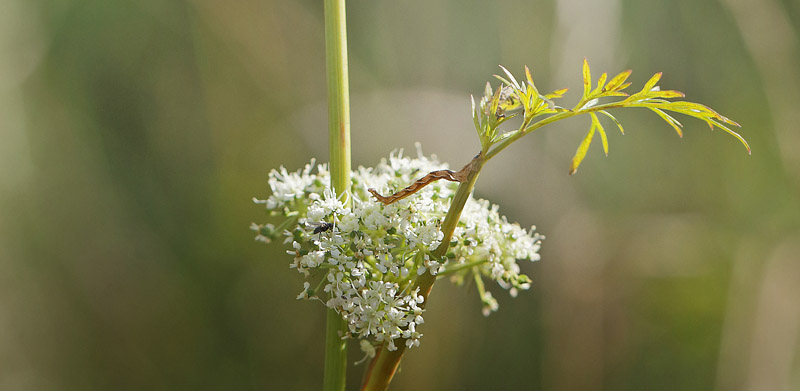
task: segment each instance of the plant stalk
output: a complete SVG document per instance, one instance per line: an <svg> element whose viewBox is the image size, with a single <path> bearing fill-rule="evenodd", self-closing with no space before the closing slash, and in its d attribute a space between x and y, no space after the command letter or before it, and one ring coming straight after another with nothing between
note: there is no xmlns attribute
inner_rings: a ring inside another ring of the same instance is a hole
<svg viewBox="0 0 800 391"><path fill-rule="evenodd" d="M338 196L343 196L349 201L350 185L351 157L350 148L349 80L348 75L345 0L324 0L324 14L328 103L328 119L329 129L331 185ZM347 358L347 344L342 338L346 330L346 323L334 309L327 309L324 377L323 382L323 391L344 391L346 382Z"/></svg>
<svg viewBox="0 0 800 391"><path fill-rule="evenodd" d="M440 244L431 254L432 259L440 259L446 255L454 231L464 207L474 187L481 169L485 161L484 154L480 154L473 159L469 173L466 180L460 183L444 221L442 225L442 229L444 236ZM382 391L386 390L398 368L401 360L406 350L405 340L400 340L395 351L389 351L385 343L373 359L365 374L362 385L361 391ZM429 294L437 277L429 273L425 273L419 277L418 282L420 293L425 299L420 307L424 307L427 303Z"/></svg>

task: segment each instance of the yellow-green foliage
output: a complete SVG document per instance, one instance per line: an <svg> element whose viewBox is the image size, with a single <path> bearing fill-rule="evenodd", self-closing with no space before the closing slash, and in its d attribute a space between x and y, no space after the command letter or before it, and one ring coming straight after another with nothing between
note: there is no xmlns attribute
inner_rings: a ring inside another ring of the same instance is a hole
<svg viewBox="0 0 800 391"><path fill-rule="evenodd" d="M673 90L661 90L657 85L662 73L657 73L648 80L640 91L630 95L623 91L632 84L626 81L631 74L630 70L624 71L607 81L608 76L605 72L600 76L594 89L589 64L584 58L583 69L583 96L572 109L557 106L552 100L562 97L568 89L561 89L545 95L540 94L533 81L529 69L525 67L526 82L520 84L506 68L500 66L506 77L495 75L503 84L494 92L488 83L483 97L477 106L473 97L473 118L481 143L483 152L488 160L520 137L550 123L581 114L589 114L591 119L589 131L579 145L571 163L569 174L575 173L584 158L595 134L599 132L604 153L608 155L608 140L606 132L597 115L601 113L613 121L623 134L624 129L618 120L607 110L626 107L641 107L650 109L675 129L682 138L682 124L667 112L679 113L702 120L712 128L717 127L737 138L750 152L750 148L744 138L725 125L741 126L735 122L702 104L684 101L670 101L669 99L685 97L684 93ZM506 121L522 114L522 123L518 129L506 132L499 131L499 126ZM601 102L603 98L625 97L621 100ZM536 121L540 116L547 116Z"/></svg>

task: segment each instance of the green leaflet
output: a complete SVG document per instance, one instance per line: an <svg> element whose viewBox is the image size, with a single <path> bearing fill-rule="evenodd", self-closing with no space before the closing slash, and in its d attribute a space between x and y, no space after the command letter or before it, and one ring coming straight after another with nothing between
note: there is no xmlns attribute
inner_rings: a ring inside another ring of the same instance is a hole
<svg viewBox="0 0 800 391"><path fill-rule="evenodd" d="M592 127L596 128L601 137L602 144L606 157L608 154L608 143L607 136L604 129L595 113L590 113L592 120Z"/></svg>
<svg viewBox="0 0 800 391"><path fill-rule="evenodd" d="M682 124L671 116L658 108L650 107L648 108L653 111L657 114L666 122L672 126L676 131L679 137L683 138L682 128L681 130Z"/></svg>
<svg viewBox="0 0 800 391"><path fill-rule="evenodd" d="M579 146L572 160L569 172L570 175L574 174L577 170L580 164L585 157L595 132L595 126L591 126L589 131Z"/></svg>
<svg viewBox="0 0 800 391"><path fill-rule="evenodd" d="M584 93L584 98L588 98L590 94L592 81L591 78L591 74L587 59L584 58L583 68L582 73L583 73Z"/></svg>
<svg viewBox="0 0 800 391"><path fill-rule="evenodd" d="M598 111L611 119L618 127L620 130L622 134L624 134L624 130L620 122L612 115L606 111L604 110Z"/></svg>

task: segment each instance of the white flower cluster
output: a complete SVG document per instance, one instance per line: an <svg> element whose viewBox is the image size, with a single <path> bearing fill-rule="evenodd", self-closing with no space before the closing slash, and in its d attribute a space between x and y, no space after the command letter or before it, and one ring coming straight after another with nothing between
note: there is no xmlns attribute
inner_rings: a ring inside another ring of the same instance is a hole
<svg viewBox="0 0 800 391"><path fill-rule="evenodd" d="M268 182L273 194L265 200L253 199L275 213L289 218L277 228L270 224L254 224L250 227L257 232L256 240L267 242L282 233L291 247L287 252L294 257L291 267L306 275L307 280L298 298L317 298L339 313L348 324L350 336L387 343L390 350L396 349L395 340L402 338L408 347L418 346L421 335L416 327L423 322L423 298L416 284L416 278L426 273L451 275L457 283L469 275L493 279L515 297L518 289L528 289L531 280L520 272L517 260L539 260L538 252L542 236L507 222L488 201L470 199L463 210L461 220L454 233L447 258L431 259L431 251L438 247L444 237L440 227L458 184L444 181L434 182L412 196L390 205L384 205L372 199L366 189L373 188L384 194L395 192L431 171L445 168L444 164L420 154L413 160L396 151L374 168L360 167L352 173L352 199L337 198L329 187L329 173L325 165L319 165L313 174L313 161L302 170L290 173L284 168L270 172ZM497 309L497 302L480 282L479 289L485 314Z"/></svg>

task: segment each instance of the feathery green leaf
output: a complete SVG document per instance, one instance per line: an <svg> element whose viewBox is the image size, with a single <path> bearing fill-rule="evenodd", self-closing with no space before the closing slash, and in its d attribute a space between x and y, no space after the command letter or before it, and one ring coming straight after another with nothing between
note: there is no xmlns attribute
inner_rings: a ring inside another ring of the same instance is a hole
<svg viewBox="0 0 800 391"><path fill-rule="evenodd" d="M593 125L579 146L572 160L569 172L570 175L574 174L577 170L580 164L585 157L589 146L591 142L595 131L595 127Z"/></svg>
<svg viewBox="0 0 800 391"><path fill-rule="evenodd" d="M621 72L609 80L606 72L593 82L588 61L585 57L582 66L584 95L572 110L556 106L551 99L561 98L568 89L561 89L542 96L536 88L529 68L525 67L525 83L521 85L507 69L501 66L503 76L494 75L503 83L494 93L487 85L487 94L475 110L476 128L481 127L486 129L488 140L484 146L488 160L516 140L538 128L559 120L582 114L590 114L592 126L578 147L571 163L570 174L574 174L585 157L595 132L599 133L605 155L609 150L607 134L597 114L601 113L612 120L624 135L624 127L608 110L629 107L642 107L651 110L671 126L679 136L683 135L682 124L675 118L673 113L683 114L703 121L712 128L717 127L736 138L751 152L750 147L742 136L730 129L727 125L741 126L710 108L699 103L669 100L684 97L682 92L674 90L661 90L658 85L663 73L656 73L646 82L641 90L630 95L622 91L632 84L627 81L632 72L628 70ZM519 130L512 132L500 132L497 126L521 113L524 119ZM625 97L615 101L606 98ZM532 121L539 116L546 116L538 121Z"/></svg>
<svg viewBox="0 0 800 391"><path fill-rule="evenodd" d="M662 119L673 127L681 139L683 137L682 128L681 130L682 124L678 120L661 110L657 108L653 107L647 107L651 110L658 114Z"/></svg>
<svg viewBox="0 0 800 391"><path fill-rule="evenodd" d="M707 120L710 126L712 124L722 129L731 135L739 140L746 148L749 154L751 154L751 149L749 145L743 137L736 132L732 130L726 126L722 124L717 121L711 120Z"/></svg>
<svg viewBox="0 0 800 391"><path fill-rule="evenodd" d="M544 95L545 98L550 99L562 98L564 94L568 91L568 88L564 88L552 92L552 93Z"/></svg>
<svg viewBox="0 0 800 391"><path fill-rule="evenodd" d="M592 122L592 126L596 128L601 137L601 140L605 156L608 156L608 142L606 133L596 114L594 113L590 113Z"/></svg>
<svg viewBox="0 0 800 391"><path fill-rule="evenodd" d="M615 117L605 110L600 110L599 112L605 115L611 119L618 127L622 134L624 135L624 130L621 124Z"/></svg>
<svg viewBox="0 0 800 391"><path fill-rule="evenodd" d="M608 82L606 86L606 91L619 91L625 88L620 86L625 82L632 72L631 69L626 71L622 72L617 75ZM630 82L626 86L630 85Z"/></svg>
<svg viewBox="0 0 800 391"><path fill-rule="evenodd" d="M538 90L535 86L534 81L531 75L529 68L525 65L525 72L528 85L532 88L535 93L538 94Z"/></svg>
<svg viewBox="0 0 800 391"><path fill-rule="evenodd" d="M513 83L514 84L509 84L518 90L522 89L520 85L514 77L513 74L504 67L502 65L498 65L508 77Z"/></svg>
<svg viewBox="0 0 800 391"><path fill-rule="evenodd" d="M656 85L660 79L663 73L659 72L658 72L651 77L645 85L642 90L642 92L648 92L652 90Z"/></svg>
<svg viewBox="0 0 800 391"><path fill-rule="evenodd" d="M591 92L591 96L600 96L605 86L605 82L607 78L607 73L603 73L599 79L598 78L597 87Z"/></svg>
<svg viewBox="0 0 800 391"><path fill-rule="evenodd" d="M586 58L584 58L583 67L583 71L582 69L583 74L584 92L584 98L588 99L592 84L590 68L588 62Z"/></svg>

